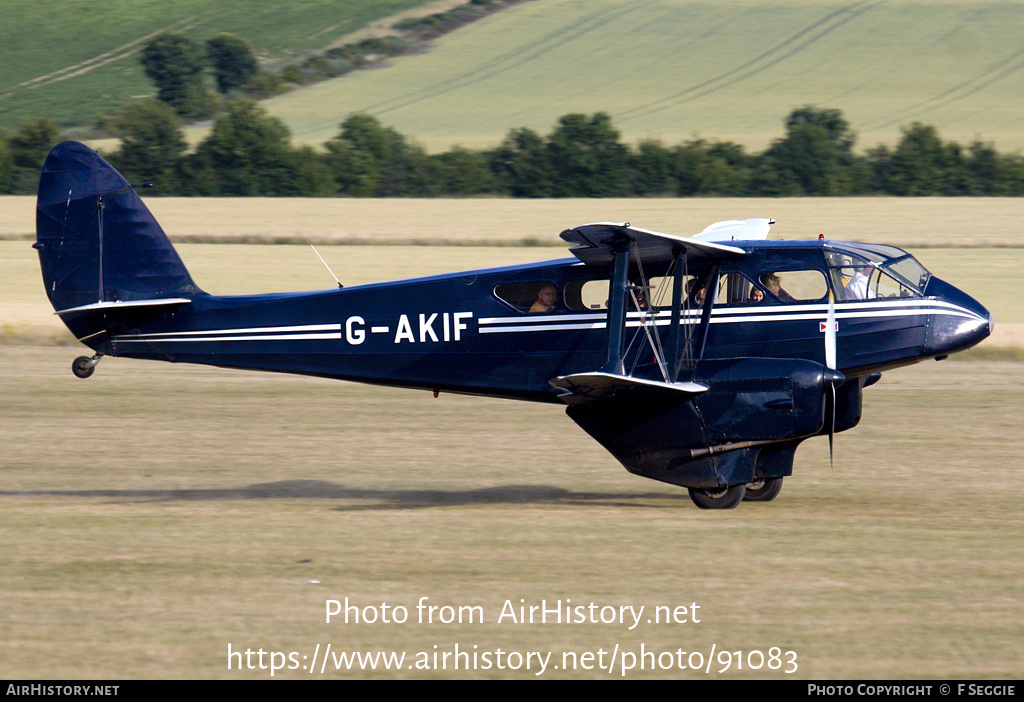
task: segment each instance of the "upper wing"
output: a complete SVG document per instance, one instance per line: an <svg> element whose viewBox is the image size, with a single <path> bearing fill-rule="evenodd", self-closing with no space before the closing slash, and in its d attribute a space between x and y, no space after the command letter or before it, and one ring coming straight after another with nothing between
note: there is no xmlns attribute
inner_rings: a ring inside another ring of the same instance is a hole
<svg viewBox="0 0 1024 702"><path fill-rule="evenodd" d="M628 223L603 222L584 225L563 231L560 236L565 240L576 245L569 250L586 265L606 265L613 261L616 249L624 245L635 246L639 258L644 264L673 261L684 250L690 260L720 260L746 254L744 250L737 247L701 239L676 236L633 227Z"/></svg>

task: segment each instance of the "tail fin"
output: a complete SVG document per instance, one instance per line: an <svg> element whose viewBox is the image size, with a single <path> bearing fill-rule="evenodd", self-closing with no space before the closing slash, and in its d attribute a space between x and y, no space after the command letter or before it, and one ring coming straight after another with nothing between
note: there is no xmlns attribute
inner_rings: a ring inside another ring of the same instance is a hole
<svg viewBox="0 0 1024 702"><path fill-rule="evenodd" d="M37 207L37 244L47 294L56 312L97 302L121 302L200 294L184 265L165 234L134 189L115 169L93 150L78 142L64 142L53 148L45 161L39 184Z"/></svg>
<svg viewBox="0 0 1024 702"><path fill-rule="evenodd" d="M109 307L113 304L157 301L201 294L167 237L131 184L96 152L78 142L65 142L53 147L44 164L39 185L37 207L37 240L34 247L38 250L46 292L55 310L60 313L83 307ZM81 314L61 314L70 328L72 319L78 319L71 330L78 336L83 332Z"/></svg>

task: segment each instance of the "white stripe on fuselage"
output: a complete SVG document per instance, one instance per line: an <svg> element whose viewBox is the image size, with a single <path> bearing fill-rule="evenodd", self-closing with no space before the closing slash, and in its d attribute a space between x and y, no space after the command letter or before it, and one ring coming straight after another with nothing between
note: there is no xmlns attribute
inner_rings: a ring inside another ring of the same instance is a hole
<svg viewBox="0 0 1024 702"><path fill-rule="evenodd" d="M113 339L118 343L221 342L292 340L320 340L339 339L343 337L341 324L315 324L307 325L255 327L171 332L118 336ZM925 315L944 315L984 321L980 316L962 307L941 300L897 299L890 301L875 300L837 303L835 307L837 320L850 320ZM542 315L479 318L478 329L481 334L526 333L549 331L585 331L605 329L607 325L607 312L588 312L576 314ZM710 322L716 324L749 323L756 322L819 321L828 315L828 305L822 303L769 306L721 307L712 310ZM626 328L634 328L645 325L665 326L671 324L672 310L654 313L628 312ZM684 323L698 323L702 310L685 310L682 316ZM386 331L386 327L374 327L372 331Z"/></svg>
<svg viewBox="0 0 1024 702"><path fill-rule="evenodd" d="M982 320L977 314L951 303L937 300L899 299L891 301L864 301L841 303L835 305L837 319L863 319L923 315L943 315ZM521 317L480 318L480 333L499 333L549 331L583 329L604 329L607 325L607 314L589 314ZM827 315L829 305L821 303L799 305L724 307L713 309L710 322L714 324L796 321L804 320L817 321ZM644 323L665 326L671 323L672 311L661 311L654 314L635 312L628 313L626 327L639 327ZM700 318L702 310L686 310L683 315L684 323L696 323Z"/></svg>
<svg viewBox="0 0 1024 702"><path fill-rule="evenodd" d="M296 340L341 339L341 324L319 324L311 325L260 327L190 331L168 332L114 337L115 342L182 342L237 341Z"/></svg>

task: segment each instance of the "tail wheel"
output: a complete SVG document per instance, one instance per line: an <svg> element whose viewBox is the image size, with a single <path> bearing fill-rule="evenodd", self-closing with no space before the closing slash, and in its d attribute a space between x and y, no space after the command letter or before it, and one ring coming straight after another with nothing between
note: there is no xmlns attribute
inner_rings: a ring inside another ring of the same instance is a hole
<svg viewBox="0 0 1024 702"><path fill-rule="evenodd" d="M776 478L758 478L753 481L746 484L746 490L744 500L757 502L764 501L771 501L778 495L782 487L782 477Z"/></svg>
<svg viewBox="0 0 1024 702"><path fill-rule="evenodd" d="M689 496L696 506L702 509L733 509L744 499L747 489L744 483L725 487L708 489L698 488L689 488Z"/></svg>

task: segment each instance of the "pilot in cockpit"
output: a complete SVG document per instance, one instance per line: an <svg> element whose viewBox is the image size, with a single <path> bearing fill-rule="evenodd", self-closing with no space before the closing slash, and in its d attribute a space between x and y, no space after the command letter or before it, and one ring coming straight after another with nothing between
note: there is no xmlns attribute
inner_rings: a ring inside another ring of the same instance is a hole
<svg viewBox="0 0 1024 702"><path fill-rule="evenodd" d="M875 292L869 289L868 285L870 277L873 271L873 266L870 264L864 264L854 275L844 288L845 299L864 299L873 298L876 296Z"/></svg>

